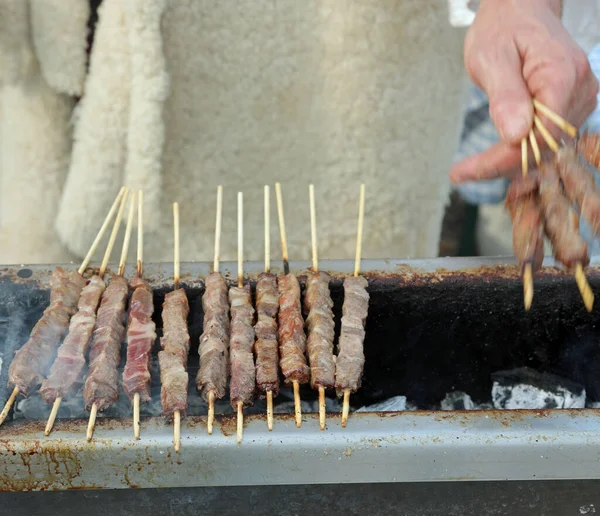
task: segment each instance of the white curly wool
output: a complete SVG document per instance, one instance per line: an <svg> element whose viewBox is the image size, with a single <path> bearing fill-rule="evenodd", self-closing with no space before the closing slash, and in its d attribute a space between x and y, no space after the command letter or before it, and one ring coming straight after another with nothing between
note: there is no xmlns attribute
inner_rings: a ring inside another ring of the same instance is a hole
<svg viewBox="0 0 600 516"><path fill-rule="evenodd" d="M0 264L66 262L72 258L58 239L54 231L53 224L68 166L71 146L70 123L74 100L66 96L59 94L48 85L42 76L30 37L27 3L20 0L0 0L0 87L0 115ZM3 37L8 34L14 39L8 41Z"/></svg>
<svg viewBox="0 0 600 516"><path fill-rule="evenodd" d="M86 72L87 61L86 42L88 30L88 21L90 13L89 0L29 0L33 44L46 82L58 92L73 96L80 96L83 92L83 88Z"/></svg>
<svg viewBox="0 0 600 516"><path fill-rule="evenodd" d="M216 186L224 185L222 260L235 258L236 191L245 192L245 258L262 259L262 185L282 182L290 258L309 258L308 183L315 182L320 254L322 258L351 258L354 253L359 186L364 180L367 190L364 256L436 256L443 211L449 188L448 168L457 145L465 80L462 62L463 31L450 27L447 5L437 0L406 0L398 3L381 0L303 0L220 2L216 0L172 1L151 0L133 6L116 0L104 0L100 12L90 69L77 123L73 158L57 224L62 239L76 254L84 255L125 176L146 187L148 221L145 260L172 260L171 202L178 201L181 207L181 260L212 259ZM136 8L139 16L149 16L148 24L135 23ZM277 244L273 204L273 252Z"/></svg>

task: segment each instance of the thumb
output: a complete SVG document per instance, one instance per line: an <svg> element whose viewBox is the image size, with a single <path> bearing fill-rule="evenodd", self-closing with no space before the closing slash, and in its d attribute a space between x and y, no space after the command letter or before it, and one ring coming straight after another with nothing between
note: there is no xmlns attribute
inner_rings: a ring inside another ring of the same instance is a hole
<svg viewBox="0 0 600 516"><path fill-rule="evenodd" d="M477 61L472 69L472 78L488 95L490 107L490 115L502 139L509 143L517 143L528 134L533 124L533 109L531 97L526 83L523 76L521 59L517 49L514 45L498 46L490 52L480 52Z"/></svg>

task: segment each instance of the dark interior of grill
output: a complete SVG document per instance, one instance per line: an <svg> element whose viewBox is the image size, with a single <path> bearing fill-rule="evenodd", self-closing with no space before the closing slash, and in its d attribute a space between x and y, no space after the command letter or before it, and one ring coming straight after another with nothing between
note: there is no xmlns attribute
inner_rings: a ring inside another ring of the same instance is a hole
<svg viewBox="0 0 600 516"><path fill-rule="evenodd" d="M399 395L406 396L410 404L420 409L435 409L448 392L465 391L477 404L490 401L493 372L526 366L542 372L548 372L579 383L585 387L588 401L600 400L600 348L598 344L597 309L590 314L585 311L574 278L552 272L536 278L534 303L530 313L523 310L522 285L517 276L488 272L478 275L457 273L440 275L369 275L370 304L365 345L366 364L362 388L350 399L356 408ZM0 283L0 349L4 362L0 374L0 399L6 400L8 363L14 350L22 345L48 302L50 292L37 288L36 282L16 283L5 278ZM206 414L206 405L199 399L194 382L198 366L197 345L202 329L202 287L190 287L184 284L190 301L189 327L192 341L189 364L190 382L190 414ZM50 410L37 395L26 401L20 417L46 417ZM160 411L158 372L155 359L153 375L153 401L142 410L143 415L158 415ZM331 286L336 318L336 337L339 333L343 293L341 280L334 280ZM83 417L83 405L80 395L60 409L59 417ZM129 402L124 396L105 413L109 417L128 417L131 411ZM167 288L155 290L155 320L160 334L160 310ZM303 386L301 396L304 401L316 400L316 394L307 386ZM600 291L600 276L592 275L589 282L595 292ZM222 400L217 412L229 411L227 400ZM290 402L284 390L275 403ZM32 272L23 268L18 275L26 278ZM254 411L264 411L264 403L258 402ZM154 355L160 347L157 341Z"/></svg>

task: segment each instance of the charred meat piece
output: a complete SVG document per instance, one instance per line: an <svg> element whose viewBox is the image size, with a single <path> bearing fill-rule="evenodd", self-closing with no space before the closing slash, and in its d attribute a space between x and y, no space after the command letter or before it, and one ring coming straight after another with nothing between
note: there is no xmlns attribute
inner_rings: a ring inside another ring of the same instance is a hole
<svg viewBox="0 0 600 516"><path fill-rule="evenodd" d="M230 395L231 404L236 409L239 402L246 406L251 405L254 399L255 385L255 368L253 350L255 335L253 326L254 310L252 303L250 285L242 287L230 287L229 294L231 317L231 372Z"/></svg>
<svg viewBox="0 0 600 516"><path fill-rule="evenodd" d="M578 139L577 148L578 152L583 156L585 160L596 168L600 168L600 134L594 133L585 133Z"/></svg>
<svg viewBox="0 0 600 516"><path fill-rule="evenodd" d="M85 405L88 410L95 404L100 412L118 400L118 391L119 379L118 368L120 361L121 346L126 334L126 304L129 291L127 280L120 276L115 276L103 293L90 346L89 357L89 368L83 392Z"/></svg>
<svg viewBox="0 0 600 516"><path fill-rule="evenodd" d="M530 174L525 177L520 176L512 182L507 192L506 205L511 215L513 222L513 248L522 272L527 264L531 265L533 273L541 268L544 255L544 229L542 213L538 192L539 184L539 176L535 174Z"/></svg>
<svg viewBox="0 0 600 516"><path fill-rule="evenodd" d="M256 374L256 383L259 394L264 397L268 391L272 391L274 398L279 393L279 359L277 335L277 323L276 319L279 308L277 285L277 277L269 273L263 273L259 275L256 287L256 301L257 321L254 328L256 336L255 348Z"/></svg>
<svg viewBox="0 0 600 516"><path fill-rule="evenodd" d="M566 147L561 149L556 157L556 166L566 194L570 201L578 205L580 212L580 216L587 220L596 234L600 234L600 193L596 188L594 177L581 161L575 149Z"/></svg>
<svg viewBox="0 0 600 516"><path fill-rule="evenodd" d="M301 292L299 283L296 277L290 273L280 278L278 283L279 297L278 330L279 338L280 364L287 385L295 381L301 384L308 383L310 372L305 355L307 342L301 310Z"/></svg>
<svg viewBox="0 0 600 516"><path fill-rule="evenodd" d="M218 272L213 272L206 278L205 287L205 292L202 299L204 318L203 332L200 338L199 350L200 360L200 368L196 380L197 389L202 393L204 399L208 401L209 392L214 392L215 398L219 399L225 396L228 378L230 326L229 315L229 306L227 290L227 285L222 275Z"/></svg>
<svg viewBox="0 0 600 516"><path fill-rule="evenodd" d="M307 346L311 373L311 387L315 389L319 387L332 388L335 382L335 364L333 352L334 342L334 332L335 324L332 310L333 304L329 290L330 276L323 272L314 272L309 274L307 282L307 288L304 300L305 311L307 314L306 325L308 332Z"/></svg>
<svg viewBox="0 0 600 516"><path fill-rule="evenodd" d="M190 342L187 321L189 310L189 303L184 289L180 288L169 293L165 297L162 314L163 326L163 336L161 340L162 351L158 354L161 384L161 400L164 416L169 420L173 419L174 413L178 410L183 417L187 410L188 379L187 364Z"/></svg>
<svg viewBox="0 0 600 516"><path fill-rule="evenodd" d="M53 403L58 397L65 398L76 393L81 385L86 364L86 358L91 338L96 322L96 312L102 295L105 289L105 282L98 276L93 276L82 290L78 303L78 311L71 319L68 333L60 347L47 379L43 382L39 392L43 399L48 403Z"/></svg>
<svg viewBox="0 0 600 516"><path fill-rule="evenodd" d="M369 295L367 291L368 282L365 278L352 276L344 279L344 299L341 326L341 333L338 345L338 354L336 362L336 370L335 385L338 396L342 396L344 391L356 392L360 386L365 361L363 347L365 335L365 324L368 313Z"/></svg>
<svg viewBox="0 0 600 516"><path fill-rule="evenodd" d="M46 376L62 340L68 331L70 319L75 312L81 292L85 285L85 279L76 271L68 272L59 267L54 270L50 280L51 293L50 298L50 304L45 310L42 316L32 330L28 341L16 352L9 368L8 377L9 387L17 387L22 396L28 396L34 388L41 384Z"/></svg>
<svg viewBox="0 0 600 516"><path fill-rule="evenodd" d="M139 393L141 403L151 401L151 377L150 368L152 348L156 339L156 328L152 318L154 309L152 291L148 283L141 278L137 277L131 281L131 288L134 290L130 302L129 317L127 333L127 358L123 376L123 388L128 397L133 400L135 393Z"/></svg>
<svg viewBox="0 0 600 516"><path fill-rule="evenodd" d="M545 221L545 231L553 246L555 257L568 269L573 269L578 263L584 267L589 264L587 244L578 231L578 219L568 199L565 195L560 181L558 172L554 164L545 164L542 170L540 184L540 200Z"/></svg>

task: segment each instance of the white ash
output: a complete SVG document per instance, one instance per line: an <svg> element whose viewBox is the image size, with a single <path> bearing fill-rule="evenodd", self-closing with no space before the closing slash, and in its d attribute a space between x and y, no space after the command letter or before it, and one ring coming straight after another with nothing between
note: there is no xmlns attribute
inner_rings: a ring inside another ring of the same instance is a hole
<svg viewBox="0 0 600 516"><path fill-rule="evenodd" d="M495 409L522 409L585 408L586 394L583 386L570 380L548 373L541 373L529 368L520 368L506 371L500 371L493 374L492 401Z"/></svg>
<svg viewBox="0 0 600 516"><path fill-rule="evenodd" d="M407 411L407 398L404 396L396 396L378 403L372 405L364 406L356 410L356 412L380 412L403 411Z"/></svg>
<svg viewBox="0 0 600 516"><path fill-rule="evenodd" d="M469 395L461 391L453 391L455 392L448 393L442 401L440 409L446 411L451 410L475 410L476 407L473 401Z"/></svg>
<svg viewBox="0 0 600 516"><path fill-rule="evenodd" d="M586 408L595 409L600 409L600 402L596 401L592 402L593 401L588 401L586 404Z"/></svg>

